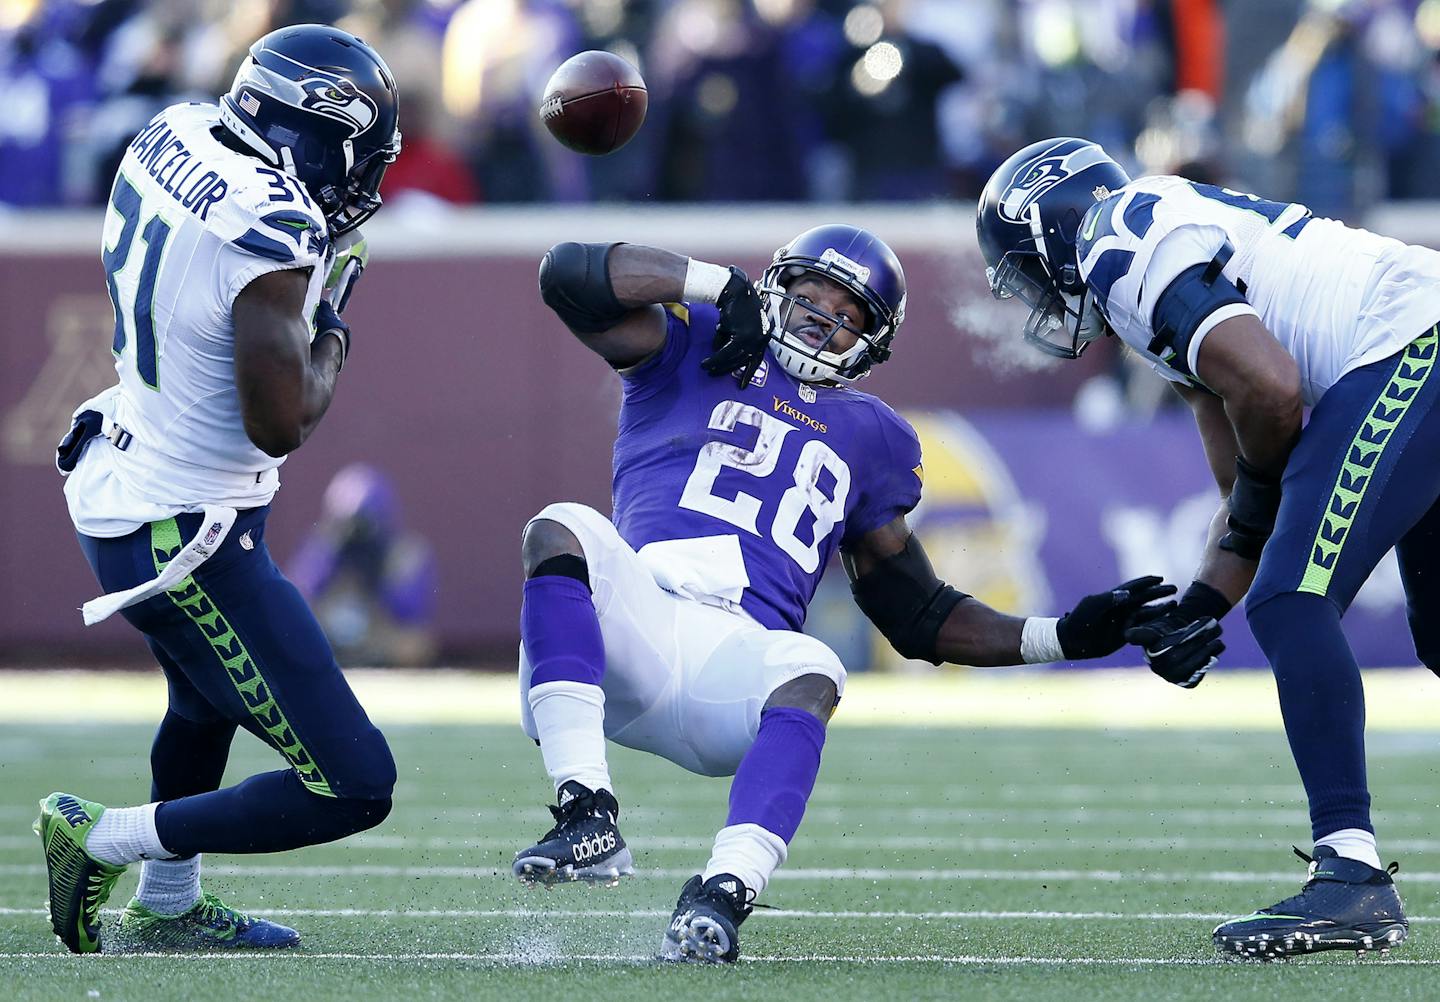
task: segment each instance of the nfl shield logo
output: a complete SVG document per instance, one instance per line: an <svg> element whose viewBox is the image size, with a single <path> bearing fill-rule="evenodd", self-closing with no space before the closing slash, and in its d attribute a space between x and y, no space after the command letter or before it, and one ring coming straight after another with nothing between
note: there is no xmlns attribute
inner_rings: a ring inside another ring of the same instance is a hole
<svg viewBox="0 0 1440 1002"><path fill-rule="evenodd" d="M799 396L802 401L808 403L815 403L817 399L817 392L809 383L801 383L799 386Z"/></svg>
<svg viewBox="0 0 1440 1002"><path fill-rule="evenodd" d="M209 546L213 545L220 535L223 527L221 522L213 522L205 534L202 545Z"/></svg>

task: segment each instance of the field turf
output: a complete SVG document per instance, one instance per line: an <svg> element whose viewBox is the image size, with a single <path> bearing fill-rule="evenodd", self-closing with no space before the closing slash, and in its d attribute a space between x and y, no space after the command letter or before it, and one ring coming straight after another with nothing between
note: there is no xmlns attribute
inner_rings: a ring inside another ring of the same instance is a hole
<svg viewBox="0 0 1440 1002"><path fill-rule="evenodd" d="M1412 919L1411 940L1385 960L1332 955L1273 965L1219 961L1208 938L1215 921L1294 893L1305 875L1289 844L1308 845L1307 816L1264 675L1214 677L1188 716L1148 675L1098 681L1022 676L1020 682L858 680L831 732L820 782L789 861L742 932L744 961L734 969L660 967L651 959L681 883L705 861L710 837L723 822L728 781L695 778L660 760L615 748L611 761L640 875L618 888L524 889L509 877L508 860L548 825L546 781L536 751L512 723L510 682L455 675L403 682L380 676L360 688L401 763L396 810L381 828L346 842L278 856L208 859L206 886L234 903L300 928L306 945L288 954L69 957L48 931L38 840L28 831L37 799L55 788L125 804L145 799L149 725L161 698L151 678L0 674L0 862L0 988L6 1000L329 999L787 999L1242 1000L1440 997L1439 731L1416 727L1416 717L1434 710L1438 685L1428 673L1371 674L1371 770L1383 856L1401 861L1399 883ZM242 734L231 760L231 778L274 767L275 758ZM111 905L122 905L135 885L127 874ZM1413 690L1413 700L1375 698ZM906 714L904 691L921 710Z"/></svg>

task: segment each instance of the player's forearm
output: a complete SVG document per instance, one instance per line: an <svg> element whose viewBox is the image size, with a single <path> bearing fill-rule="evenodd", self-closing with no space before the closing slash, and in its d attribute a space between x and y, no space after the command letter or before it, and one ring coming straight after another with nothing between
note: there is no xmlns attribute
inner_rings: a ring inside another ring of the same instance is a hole
<svg viewBox="0 0 1440 1002"><path fill-rule="evenodd" d="M329 406L334 394L343 357L341 342L337 337L327 335L319 337L311 347L311 353L306 373L304 392L304 400L296 448L305 441L318 425Z"/></svg>
<svg viewBox="0 0 1440 1002"><path fill-rule="evenodd" d="M1193 579L1208 585L1221 593L1233 606L1241 600L1252 583L1258 564L1219 547L1219 541L1227 531L1228 502L1223 499L1210 523L1207 541L1200 566Z"/></svg>
<svg viewBox="0 0 1440 1002"><path fill-rule="evenodd" d="M1282 473L1290 452L1300 433L1303 405L1297 388L1295 392L1260 392L1225 399L1225 411L1233 427L1240 453L1250 465L1263 473L1277 477Z"/></svg>
<svg viewBox="0 0 1440 1002"><path fill-rule="evenodd" d="M947 663L977 667L993 667L1017 665L1026 663L1021 653L1021 642L1025 619L1000 613L974 598L966 598L954 607L942 625L936 640L936 655Z"/></svg>
<svg viewBox="0 0 1440 1002"><path fill-rule="evenodd" d="M641 245L617 244L609 253L607 268L611 286L617 300L626 307L636 307L682 301L685 297L685 285L689 258L666 250Z"/></svg>

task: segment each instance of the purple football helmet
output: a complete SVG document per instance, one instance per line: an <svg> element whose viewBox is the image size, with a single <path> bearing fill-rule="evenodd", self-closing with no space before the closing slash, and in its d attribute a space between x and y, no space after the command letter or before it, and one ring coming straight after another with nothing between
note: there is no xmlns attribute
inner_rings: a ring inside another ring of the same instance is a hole
<svg viewBox="0 0 1440 1002"><path fill-rule="evenodd" d="M830 224L809 229L776 251L772 263L760 278L759 293L771 339L771 350L777 362L795 377L805 382L826 381L848 384L866 375L872 367L890 357L890 344L904 317L907 287L901 263L888 245L867 230L843 224ZM866 313L861 325L832 316L790 294L788 288L802 275L817 275L841 285L863 303ZM828 336L818 347L792 331L791 317L798 306L833 325ZM827 349L841 327L857 336L854 346L838 353Z"/></svg>

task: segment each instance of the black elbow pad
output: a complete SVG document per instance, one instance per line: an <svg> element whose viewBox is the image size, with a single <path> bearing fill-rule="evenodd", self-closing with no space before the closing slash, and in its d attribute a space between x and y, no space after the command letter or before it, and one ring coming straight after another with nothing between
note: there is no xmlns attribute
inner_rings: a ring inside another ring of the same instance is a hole
<svg viewBox="0 0 1440 1002"><path fill-rule="evenodd" d="M539 287L542 299L572 331L582 334L600 333L616 325L629 311L616 298L608 276L607 260L609 252L616 244L586 244L567 242L553 246L542 259L539 272Z"/></svg>
<svg viewBox="0 0 1440 1002"><path fill-rule="evenodd" d="M902 551L884 560L868 572L852 581L851 590L860 609L903 657L925 660L938 665L944 660L937 655L937 641L940 628L954 607L970 596L940 581L923 551L912 545L913 535Z"/></svg>

